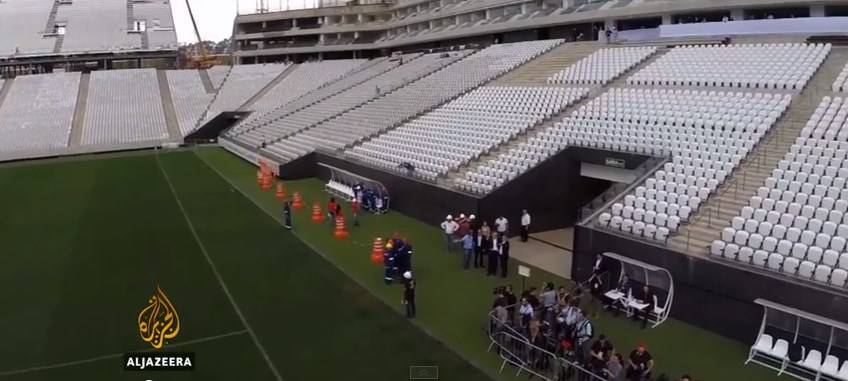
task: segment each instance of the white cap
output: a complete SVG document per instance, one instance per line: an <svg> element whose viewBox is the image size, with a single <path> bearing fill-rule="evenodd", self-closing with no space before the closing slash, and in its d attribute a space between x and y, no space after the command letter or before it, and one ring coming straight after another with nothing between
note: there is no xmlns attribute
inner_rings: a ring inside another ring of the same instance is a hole
<svg viewBox="0 0 848 381"><path fill-rule="evenodd" d="M473 214L472 213L469 217L469 219L473 219L472 220L476 218L477 217Z"/></svg>
<svg viewBox="0 0 848 381"><path fill-rule="evenodd" d="M465 217L464 213L461 213L459 218L465 218Z"/></svg>
<svg viewBox="0 0 848 381"><path fill-rule="evenodd" d="M403 277L408 280L412 278L412 274L411 271L407 271L403 273Z"/></svg>
<svg viewBox="0 0 848 381"><path fill-rule="evenodd" d="M452 215L448 215L447 214L446 219L449 220L453 219Z"/></svg>

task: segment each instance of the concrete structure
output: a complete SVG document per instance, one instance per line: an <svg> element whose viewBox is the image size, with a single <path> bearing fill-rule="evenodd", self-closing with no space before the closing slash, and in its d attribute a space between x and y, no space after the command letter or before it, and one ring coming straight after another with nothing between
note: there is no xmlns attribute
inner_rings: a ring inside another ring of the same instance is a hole
<svg viewBox="0 0 848 381"><path fill-rule="evenodd" d="M796 30L800 33L817 34L840 33L843 27L815 21L812 27L804 22L814 18L841 18L848 15L848 5L835 1L792 0L786 1L748 0L713 1L693 0L481 0L402 0L395 2L378 1L323 4L317 9L274 11L237 16L234 27L234 53L240 63L254 63L323 58L358 58L385 55L394 50L412 50L473 43L484 44L554 38L592 40L607 37L598 31L615 28L614 39L657 39L665 35L681 37L720 34L747 35L752 30L762 30L762 26L744 22L771 19L786 19L788 25L779 25L782 34Z"/></svg>
<svg viewBox="0 0 848 381"><path fill-rule="evenodd" d="M172 68L176 60L177 42L170 2L165 0L4 0L0 4L0 53L0 76L9 78L24 74L50 73L55 70L74 71L84 71L101 69L155 67L160 68Z"/></svg>

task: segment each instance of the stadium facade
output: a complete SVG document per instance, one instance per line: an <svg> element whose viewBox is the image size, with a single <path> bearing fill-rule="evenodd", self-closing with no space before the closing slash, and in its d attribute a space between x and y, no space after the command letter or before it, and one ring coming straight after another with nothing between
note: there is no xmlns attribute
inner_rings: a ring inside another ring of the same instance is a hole
<svg viewBox="0 0 848 381"><path fill-rule="evenodd" d="M690 23L742 20L848 16L848 6L838 1L798 1L732 0L728 1L660 0L435 0L380 1L363 1L323 3L321 8L277 11L240 15L236 18L233 36L235 55L240 63L255 63L326 58L368 58L387 54L392 51L424 49L475 43L483 45L499 42L510 42L554 38L570 40L597 40L599 31L614 28L619 31L620 39L647 39L660 37L660 27Z"/></svg>
<svg viewBox="0 0 848 381"><path fill-rule="evenodd" d="M0 2L0 49L0 76L11 77L22 74L51 73L55 71L86 71L102 69L157 68L173 68L176 61L177 51L177 41L170 1L164 0L4 0Z"/></svg>

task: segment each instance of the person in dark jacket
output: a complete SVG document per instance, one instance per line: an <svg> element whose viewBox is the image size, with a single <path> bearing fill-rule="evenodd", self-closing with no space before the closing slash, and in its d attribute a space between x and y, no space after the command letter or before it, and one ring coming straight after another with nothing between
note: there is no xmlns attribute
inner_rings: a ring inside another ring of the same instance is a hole
<svg viewBox="0 0 848 381"><path fill-rule="evenodd" d="M505 234L501 238L501 242L499 246L499 255L501 274L502 279L508 277L508 265L510 244Z"/></svg>
<svg viewBox="0 0 848 381"><path fill-rule="evenodd" d="M408 271L412 270L411 266L412 246L410 242L406 237L402 239L397 239L396 242L398 246L397 251L397 256L396 265L397 267L396 274L403 274Z"/></svg>
<svg viewBox="0 0 848 381"><path fill-rule="evenodd" d="M289 201L285 201L283 209L283 227L286 229L291 230L292 226L292 224L291 205Z"/></svg>
<svg viewBox="0 0 848 381"><path fill-rule="evenodd" d="M487 240L480 230L477 230L474 235L474 245L475 243L474 252L474 268L479 268L484 267L484 255L487 245Z"/></svg>
<svg viewBox="0 0 848 381"><path fill-rule="evenodd" d="M406 318L414 318L416 314L415 295L416 289L416 283L410 271L408 271L403 274L404 282L404 287L403 298L402 302L406 308Z"/></svg>
<svg viewBox="0 0 848 381"><path fill-rule="evenodd" d="M488 267L487 276L496 276L498 267L500 246L496 237L494 234L490 235L487 243L488 259Z"/></svg>
<svg viewBox="0 0 848 381"><path fill-rule="evenodd" d="M393 283L395 275L397 256L396 243L394 239L389 241L384 252L384 283L388 285Z"/></svg>

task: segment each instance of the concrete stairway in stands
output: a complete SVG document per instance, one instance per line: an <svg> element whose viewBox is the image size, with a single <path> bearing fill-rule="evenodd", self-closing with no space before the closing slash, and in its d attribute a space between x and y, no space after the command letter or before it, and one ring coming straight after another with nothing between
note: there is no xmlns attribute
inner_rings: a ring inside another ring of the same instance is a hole
<svg viewBox="0 0 848 381"><path fill-rule="evenodd" d="M4 81L0 78L0 106L1 108L4 102L4 101L11 89L14 79L8 79Z"/></svg>
<svg viewBox="0 0 848 381"><path fill-rule="evenodd" d="M53 53L57 53L55 54L61 53L64 41L64 35L57 35L55 39L55 45L54 43Z"/></svg>
<svg viewBox="0 0 848 381"><path fill-rule="evenodd" d="M575 42L573 43L565 43L538 57L532 61L505 75L490 84L491 86L510 85L534 85L547 84L547 78L605 46L597 42Z"/></svg>
<svg viewBox="0 0 848 381"><path fill-rule="evenodd" d="M80 146L84 124L87 105L87 100L90 78L90 74L85 73L81 75L74 116L72 121L71 132L69 135L69 147L76 147Z"/></svg>
<svg viewBox="0 0 848 381"><path fill-rule="evenodd" d="M674 250L702 256L708 255L711 242L719 237L722 229L730 225L730 219L739 215L741 208L747 205L751 197L781 160L799 135L804 126L823 97L835 95L831 91L832 84L848 58L848 48L834 47L828 57L801 93L794 95L793 100L785 114L769 131L755 148L733 173L699 209L697 213L668 242L668 247Z"/></svg>
<svg viewBox="0 0 848 381"><path fill-rule="evenodd" d="M276 86L299 66L299 64L292 64L287 67L271 81L267 84L259 91L248 99L243 105L239 107L239 111L250 111L252 105L257 101L263 97L272 89Z"/></svg>
<svg viewBox="0 0 848 381"><path fill-rule="evenodd" d="M206 107L198 120L196 121L195 126L192 131L197 129L202 126L202 124L205 120L208 113L212 105L215 101L217 97L220 93L229 77L232 72L232 66L230 66L225 75L218 89L215 90L212 98ZM203 76L200 77L203 78Z"/></svg>
<svg viewBox="0 0 848 381"><path fill-rule="evenodd" d="M127 0L126 4L127 22L127 30L134 30L134 24L135 20L134 13L134 0Z"/></svg>
<svg viewBox="0 0 848 381"><path fill-rule="evenodd" d="M175 107L173 101L172 95L168 81L166 72L162 70L157 70L157 77L161 100L165 116L166 124L170 139L173 141L181 141L182 137L178 122L177 120Z"/></svg>
<svg viewBox="0 0 848 381"><path fill-rule="evenodd" d="M199 69L198 71L205 90L207 94L214 94L216 91L207 70Z"/></svg>
<svg viewBox="0 0 848 381"><path fill-rule="evenodd" d="M529 128L508 141L493 148L488 152L469 162L455 170L448 173L444 176L437 178L437 182L444 187L453 188L454 180L464 177L467 172L476 168L482 164L513 148L516 148L528 140L533 136L560 121L569 114L590 101L593 97L589 95L573 105L564 109L564 110L541 123Z"/></svg>

